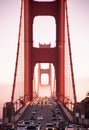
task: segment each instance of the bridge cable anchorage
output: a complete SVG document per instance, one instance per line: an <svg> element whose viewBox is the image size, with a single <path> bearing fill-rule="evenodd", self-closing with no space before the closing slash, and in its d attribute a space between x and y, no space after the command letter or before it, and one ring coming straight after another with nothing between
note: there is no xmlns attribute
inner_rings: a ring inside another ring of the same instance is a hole
<svg viewBox="0 0 89 130"><path fill-rule="evenodd" d="M16 81L17 70L18 64L19 51L20 47L20 42L21 30L22 20L22 16L23 4L23 0L21 2L20 15L19 29L18 37L17 50L16 57L15 70L14 75L13 86L12 91L11 102L13 102L14 98L14 94Z"/></svg>
<svg viewBox="0 0 89 130"><path fill-rule="evenodd" d="M67 30L68 42L69 52L70 64L71 70L72 82L73 86L74 100L75 104L77 101L76 97L75 84L74 77L73 68L72 55L71 50L71 46L70 35L69 26L68 15L68 11L67 0L66 1L66 19L67 23L66 21L67 26Z"/></svg>

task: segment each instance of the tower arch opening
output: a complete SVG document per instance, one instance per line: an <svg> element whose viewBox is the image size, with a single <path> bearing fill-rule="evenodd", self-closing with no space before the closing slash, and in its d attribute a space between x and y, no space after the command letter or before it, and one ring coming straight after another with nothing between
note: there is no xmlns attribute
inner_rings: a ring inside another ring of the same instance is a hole
<svg viewBox="0 0 89 130"><path fill-rule="evenodd" d="M47 45L50 44L50 48L52 48L56 46L56 25L55 18L52 16L35 16L33 22L33 47L35 47L39 48L39 44L43 44Z"/></svg>
<svg viewBox="0 0 89 130"><path fill-rule="evenodd" d="M41 74L41 85L44 86L49 84L49 75L47 74Z"/></svg>
<svg viewBox="0 0 89 130"><path fill-rule="evenodd" d="M34 74L33 79L33 92L34 98L36 96L40 97L38 96L42 97L47 96L49 97L54 95L55 92L56 94L56 83L55 85L56 81L55 74L55 69L52 63L37 63L34 68L34 72L33 76Z"/></svg>

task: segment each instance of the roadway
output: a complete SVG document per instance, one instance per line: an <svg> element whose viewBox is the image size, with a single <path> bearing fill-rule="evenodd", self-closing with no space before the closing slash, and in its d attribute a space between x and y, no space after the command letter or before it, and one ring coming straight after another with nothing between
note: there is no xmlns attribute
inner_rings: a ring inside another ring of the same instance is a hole
<svg viewBox="0 0 89 130"><path fill-rule="evenodd" d="M70 122L63 112L62 111L59 104L58 104L51 98L47 99L49 98L43 99L45 98L38 98L40 99L36 99L29 105L28 106L23 114L20 119L21 120L25 122L29 122L37 124L41 124L42 128L40 129L45 130L45 127L47 123L52 122L56 128L57 123L61 122L60 123L60 128L62 124L63 128L64 127ZM20 130L20 127L17 127L17 130Z"/></svg>
<svg viewBox="0 0 89 130"><path fill-rule="evenodd" d="M74 123L70 121L68 117L67 117L65 113L61 107L59 103L58 105L57 101L56 103L54 99L50 98L46 98L48 97L44 98L35 98L33 102L31 102L25 110L21 117L20 118L16 125L15 130L27 130L27 126L32 125L36 126L36 129L33 130L46 130L46 126L48 123L52 123L53 124L52 128L53 126L54 130L58 130L60 129L64 130L66 126L68 126L70 124L73 126ZM38 129L37 127L38 124Z"/></svg>

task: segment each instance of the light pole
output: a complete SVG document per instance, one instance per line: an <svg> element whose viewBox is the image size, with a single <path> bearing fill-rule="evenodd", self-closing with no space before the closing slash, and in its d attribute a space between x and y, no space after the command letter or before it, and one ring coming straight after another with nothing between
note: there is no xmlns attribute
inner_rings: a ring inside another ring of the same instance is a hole
<svg viewBox="0 0 89 130"><path fill-rule="evenodd" d="M75 114L76 119L76 123L79 124L79 113L77 111Z"/></svg>
<svg viewBox="0 0 89 130"><path fill-rule="evenodd" d="M81 114L81 124L83 124L83 120L85 119L85 115L83 114Z"/></svg>

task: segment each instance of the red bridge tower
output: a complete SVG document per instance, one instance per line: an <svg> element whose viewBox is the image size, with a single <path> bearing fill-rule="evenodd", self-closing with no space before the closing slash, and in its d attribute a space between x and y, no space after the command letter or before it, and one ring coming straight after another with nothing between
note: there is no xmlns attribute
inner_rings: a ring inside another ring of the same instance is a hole
<svg viewBox="0 0 89 130"><path fill-rule="evenodd" d="M65 0L57 0L45 2L33 0L24 0L24 43L25 59L25 64L24 87L24 91L25 95L29 95L29 99L28 96L25 96L25 102L31 101L33 98L33 77L34 67L36 64L37 63L51 63L53 64L55 69L56 85L56 97L57 97L59 101L63 102L64 101L65 93L65 87L64 70L64 57L65 59L64 52L64 48L65 34L64 36L65 28ZM52 16L55 18L56 24L56 47L52 48L39 48L33 47L33 21L35 16L39 16L37 15L44 16Z"/></svg>

